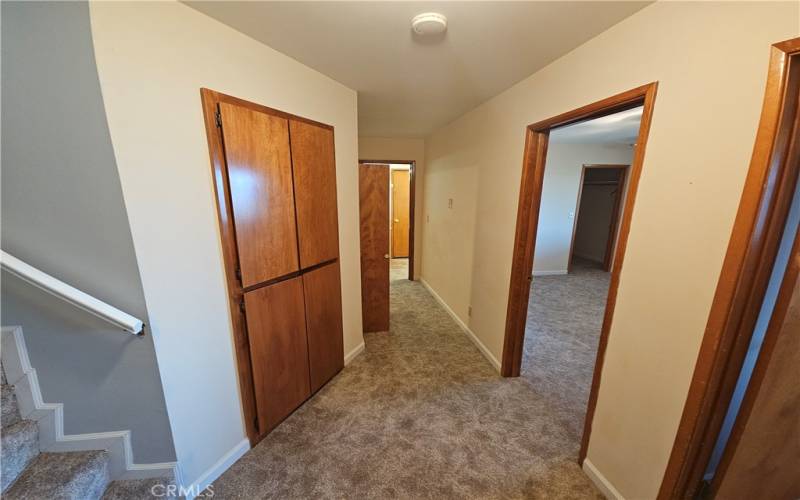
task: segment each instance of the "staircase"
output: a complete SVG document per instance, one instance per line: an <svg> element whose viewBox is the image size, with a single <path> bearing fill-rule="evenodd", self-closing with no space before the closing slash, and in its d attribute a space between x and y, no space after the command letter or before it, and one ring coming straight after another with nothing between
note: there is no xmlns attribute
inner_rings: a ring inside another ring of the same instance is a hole
<svg viewBox="0 0 800 500"><path fill-rule="evenodd" d="M2 399L1 406L2 444L0 462L2 466L2 496L6 499L37 499L52 498L75 499L100 499L110 482L108 467L108 455L104 450L54 453L40 452L37 422L21 418L13 388L7 384L4 371L0 368L2 375Z"/></svg>
<svg viewBox="0 0 800 500"><path fill-rule="evenodd" d="M41 452L39 446L38 424L34 421L21 418L14 388L7 384L4 370L0 367L2 400L0 404L2 432L0 454L2 497L9 500L24 499L29 500L52 499L89 500L140 497L143 492L147 497L151 484L168 484L162 480L130 481L111 481L109 474L109 456L105 450L66 452ZM126 495L135 491L136 495Z"/></svg>

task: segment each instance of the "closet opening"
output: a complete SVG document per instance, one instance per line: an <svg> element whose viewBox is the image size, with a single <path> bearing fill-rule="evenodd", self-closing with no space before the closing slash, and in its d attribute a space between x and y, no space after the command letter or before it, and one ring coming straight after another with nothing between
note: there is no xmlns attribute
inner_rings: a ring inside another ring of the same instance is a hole
<svg viewBox="0 0 800 500"><path fill-rule="evenodd" d="M628 165L601 164L591 165L584 164L581 171L581 179L579 183L572 238L570 246L567 268L568 274L572 269L573 265L577 259L578 264L589 262L595 267L600 267L606 272L610 272L618 231L619 217L626 189L627 171ZM638 122L636 128L638 133Z"/></svg>
<svg viewBox="0 0 800 500"><path fill-rule="evenodd" d="M362 302L363 332L389 331L390 283L414 279L414 217L415 195L415 162L406 160L359 160L359 184Z"/></svg>

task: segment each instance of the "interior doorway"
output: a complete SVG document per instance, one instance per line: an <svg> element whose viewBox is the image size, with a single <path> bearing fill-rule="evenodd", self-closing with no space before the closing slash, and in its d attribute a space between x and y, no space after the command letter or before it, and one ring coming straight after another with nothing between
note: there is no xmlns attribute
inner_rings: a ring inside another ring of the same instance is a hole
<svg viewBox="0 0 800 500"><path fill-rule="evenodd" d="M411 209L410 204L411 164L389 164L390 172L390 212L389 216L390 246L390 257L391 263L390 280L410 279L408 272L410 249L410 219Z"/></svg>
<svg viewBox="0 0 800 500"><path fill-rule="evenodd" d="M413 280L414 266L414 218L415 162L398 160L359 160L360 233L361 247L362 315L364 332L389 331L389 318L390 282L402 280Z"/></svg>
<svg viewBox="0 0 800 500"><path fill-rule="evenodd" d="M555 404L566 408L563 417L574 434L579 464L585 459L604 354L613 313L621 268L656 95L657 83L651 83L529 126L527 130L510 284L505 337L501 370L502 376L521 376L523 356L538 356L537 362L529 363L535 369L531 375L525 374L541 390L550 391ZM587 176L585 166L613 163L618 170L598 177L612 183L620 192L608 191L604 201L612 207L604 221L594 224L605 237L600 268L587 269L572 265L578 221L575 216L581 207L577 198ZM614 138L606 134L611 127L603 126L623 120L635 120L635 132L630 135L629 151L622 161L594 160L605 153L580 147L582 143ZM569 128L573 137L577 128L583 128L580 141L563 136ZM623 207L615 218L613 208L615 204ZM562 314L559 318L545 317L540 314ZM542 295L537 294L537 281L541 285ZM564 206L573 212L564 214ZM526 341L526 330L532 333ZM576 305L574 298L584 301ZM567 323L578 328L563 327Z"/></svg>

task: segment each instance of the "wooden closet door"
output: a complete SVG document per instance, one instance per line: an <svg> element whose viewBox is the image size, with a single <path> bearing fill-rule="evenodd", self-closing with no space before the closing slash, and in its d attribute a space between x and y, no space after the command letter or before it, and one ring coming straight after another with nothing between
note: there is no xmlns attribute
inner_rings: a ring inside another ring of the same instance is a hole
<svg viewBox="0 0 800 500"><path fill-rule="evenodd" d="M339 262L333 262L303 274L308 342L311 388L312 393L319 389L344 367L341 287Z"/></svg>
<svg viewBox="0 0 800 500"><path fill-rule="evenodd" d="M299 270L291 159L289 145L289 129L287 120L243 107L221 102L219 108L221 116L223 138L241 276L242 286L247 287L282 276Z"/></svg>
<svg viewBox="0 0 800 500"><path fill-rule="evenodd" d="M249 343L250 347L259 427L261 433L270 431L310 396L309 371L303 289L301 278L297 277L244 293Z"/></svg>
<svg viewBox="0 0 800 500"><path fill-rule="evenodd" d="M389 284L389 165L371 164L361 164L359 168L360 226L362 305L363 331L368 332L388 331L390 319Z"/></svg>
<svg viewBox="0 0 800 500"><path fill-rule="evenodd" d="M292 161L294 175L300 262L301 268L307 268L339 257L338 238L338 220L333 129L297 120L289 120Z"/></svg>
<svg viewBox="0 0 800 500"><path fill-rule="evenodd" d="M392 258L403 258L409 256L409 243L410 215L409 205L410 195L410 171L406 170L391 170L392 200Z"/></svg>

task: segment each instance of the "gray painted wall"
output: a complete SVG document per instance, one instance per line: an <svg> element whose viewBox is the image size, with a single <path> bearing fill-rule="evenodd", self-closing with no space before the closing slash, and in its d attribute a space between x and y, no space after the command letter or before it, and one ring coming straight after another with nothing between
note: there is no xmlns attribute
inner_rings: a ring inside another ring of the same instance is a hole
<svg viewBox="0 0 800 500"><path fill-rule="evenodd" d="M92 44L88 5L84 2L2 2L2 249L74 286L148 322L146 306L99 85ZM31 360L38 373L45 402L64 402L66 434L131 429L136 463L173 461L175 454L151 335L133 337L4 273L2 277L2 325L22 325Z"/></svg>

